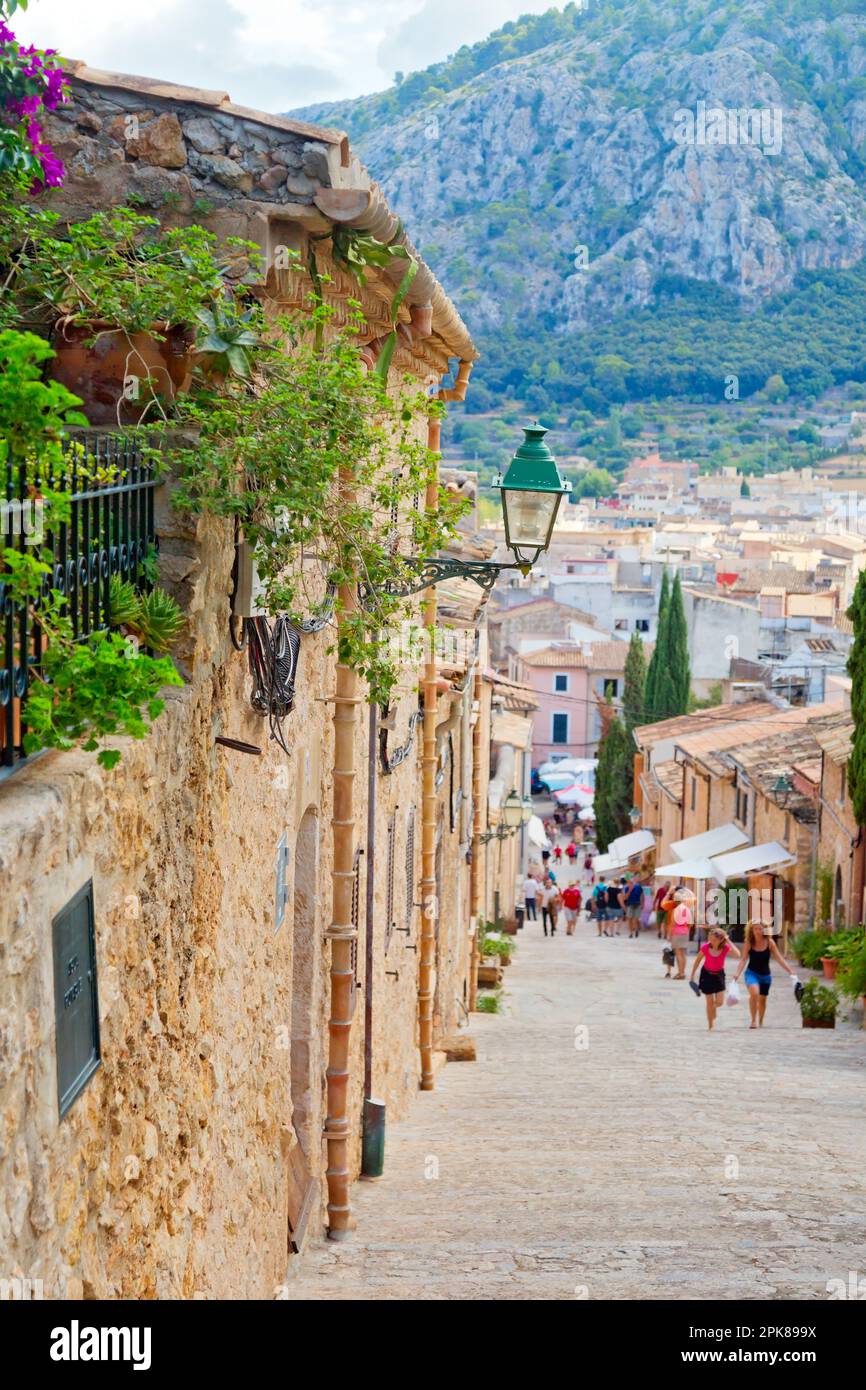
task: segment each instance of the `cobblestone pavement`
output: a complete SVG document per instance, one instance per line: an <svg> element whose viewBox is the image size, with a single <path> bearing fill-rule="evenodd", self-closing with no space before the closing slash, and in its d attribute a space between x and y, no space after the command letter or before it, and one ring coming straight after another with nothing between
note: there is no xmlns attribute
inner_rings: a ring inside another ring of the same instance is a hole
<svg viewBox="0 0 866 1390"><path fill-rule="evenodd" d="M574 937L542 938L540 924L526 924L506 976L506 1013L472 1017L478 1062L449 1064L439 1074L435 1092L417 1094L409 1120L388 1129L385 1178L352 1189L358 1229L351 1242L311 1244L289 1283L291 1299L826 1299L827 1280L866 1270L864 1199L866 1041L858 1012L834 1031L803 1030L787 976L776 974L763 1031L749 1031L745 1005L726 1009L717 1032L707 1033L703 1004L682 981L665 980L654 930L637 940L597 938L594 925L582 922Z"/></svg>

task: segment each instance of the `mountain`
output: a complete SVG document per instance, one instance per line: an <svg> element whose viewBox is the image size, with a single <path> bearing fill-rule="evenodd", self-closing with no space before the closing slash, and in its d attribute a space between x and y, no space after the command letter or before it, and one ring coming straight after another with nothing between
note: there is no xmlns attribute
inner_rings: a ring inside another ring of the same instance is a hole
<svg viewBox="0 0 866 1390"><path fill-rule="evenodd" d="M294 114L346 129L478 337L487 361L480 374L492 391L535 389L540 403L584 397L590 404L644 394L693 393L721 398L727 374L736 374L746 395L778 371L792 389L815 392L847 376L863 379L860 341L866 292L866 3L862 0L609 0L588 2L509 23L486 40L371 97L311 107ZM830 325L829 303L842 312Z"/></svg>

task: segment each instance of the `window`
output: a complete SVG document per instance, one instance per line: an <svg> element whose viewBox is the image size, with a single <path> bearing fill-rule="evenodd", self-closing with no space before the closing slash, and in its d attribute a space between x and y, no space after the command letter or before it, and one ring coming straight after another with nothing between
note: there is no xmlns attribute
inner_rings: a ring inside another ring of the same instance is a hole
<svg viewBox="0 0 866 1390"><path fill-rule="evenodd" d="M643 633L648 633L650 630L650 620L643 618L637 618L635 624L636 631Z"/></svg>
<svg viewBox="0 0 866 1390"><path fill-rule="evenodd" d="M692 773L691 778L691 811L694 812L696 808L697 780L696 776Z"/></svg>
<svg viewBox="0 0 866 1390"><path fill-rule="evenodd" d="M605 699L613 699L617 698L619 685L618 679L613 678L605 678L602 683L602 693Z"/></svg>
<svg viewBox="0 0 866 1390"><path fill-rule="evenodd" d="M846 795L847 773L847 762L841 766L840 785L840 789L839 802L840 806L844 806Z"/></svg>
<svg viewBox="0 0 866 1390"><path fill-rule="evenodd" d="M625 617L620 619L616 619L614 625L614 630L619 631L628 631L628 621Z"/></svg>
<svg viewBox="0 0 866 1390"><path fill-rule="evenodd" d="M554 744L566 744L568 741L568 723L569 717L567 713L553 713L552 718L552 729L551 742Z"/></svg>
<svg viewBox="0 0 866 1390"><path fill-rule="evenodd" d="M556 673L554 676L554 691L557 693L564 693L568 691L568 687L569 679L567 674L563 673Z"/></svg>

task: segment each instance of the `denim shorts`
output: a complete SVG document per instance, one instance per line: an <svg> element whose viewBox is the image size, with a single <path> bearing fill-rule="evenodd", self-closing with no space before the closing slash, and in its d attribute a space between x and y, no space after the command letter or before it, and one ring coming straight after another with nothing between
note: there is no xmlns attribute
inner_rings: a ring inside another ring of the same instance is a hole
<svg viewBox="0 0 866 1390"><path fill-rule="evenodd" d="M745 970L745 979L747 986L759 986L760 995L765 996L769 993L772 981L772 974L760 975L748 968Z"/></svg>

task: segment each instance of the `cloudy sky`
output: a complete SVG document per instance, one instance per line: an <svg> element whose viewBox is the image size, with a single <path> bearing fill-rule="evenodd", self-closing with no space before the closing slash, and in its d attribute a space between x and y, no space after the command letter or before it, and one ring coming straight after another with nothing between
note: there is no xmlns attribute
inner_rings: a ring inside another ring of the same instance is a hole
<svg viewBox="0 0 866 1390"><path fill-rule="evenodd" d="M475 42L509 19L550 8L551 0L372 0L149 0L145 5L102 0L31 0L29 12L15 15L13 27L20 38L108 70L146 75L228 92L234 101L265 110L283 110L311 102L355 96L390 86L395 71L411 72L447 56L465 43Z"/></svg>

